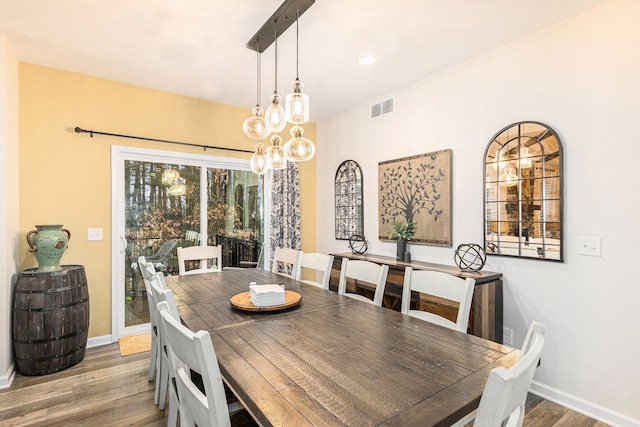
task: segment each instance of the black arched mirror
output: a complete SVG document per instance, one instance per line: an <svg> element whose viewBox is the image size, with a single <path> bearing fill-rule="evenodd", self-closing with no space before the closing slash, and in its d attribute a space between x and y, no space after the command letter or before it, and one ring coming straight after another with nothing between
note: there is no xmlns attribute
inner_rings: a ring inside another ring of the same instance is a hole
<svg viewBox="0 0 640 427"><path fill-rule="evenodd" d="M485 152L484 173L485 192L484 197L485 250L487 254L557 261L563 261L562 192L562 146L557 134L553 129L541 123L535 122L519 122L506 127L497 133L490 141Z"/></svg>
<svg viewBox="0 0 640 427"><path fill-rule="evenodd" d="M362 171L358 163L352 160L346 160L337 169L334 182L335 184L335 239L347 240L354 235L363 235L363 194Z"/></svg>

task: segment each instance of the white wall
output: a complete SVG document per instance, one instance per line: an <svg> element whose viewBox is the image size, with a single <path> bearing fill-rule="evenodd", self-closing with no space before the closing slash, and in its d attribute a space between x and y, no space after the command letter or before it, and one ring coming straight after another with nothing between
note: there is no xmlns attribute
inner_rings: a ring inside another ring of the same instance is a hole
<svg viewBox="0 0 640 427"><path fill-rule="evenodd" d="M17 270L18 248L17 238L18 234L18 60L10 45L6 36L0 34L0 326L0 388L8 387L12 378L12 356L11 319L12 285Z"/></svg>
<svg viewBox="0 0 640 427"><path fill-rule="evenodd" d="M381 161L448 148L453 149L453 246L449 248L409 245L413 259L453 265L453 253L458 244L483 241L482 156L490 138L503 127L518 121L540 121L556 129L565 148L565 263L490 257L485 270L503 272L505 281L504 326L514 330L514 345L520 347L528 325L533 319L547 324L547 339L534 390L569 406L620 425L640 425L640 370L637 360L640 354L640 280L637 265L640 253L638 166L640 159L640 22L640 1L616 0L393 92L317 124L318 250L322 252L348 251L346 242L334 240L333 179L337 166L347 158L359 162L364 173L365 235L369 240L369 253L395 255L395 245L377 240L377 164ZM598 258L576 255L577 236L602 236L602 256ZM369 104L395 96L395 113L369 121Z"/></svg>

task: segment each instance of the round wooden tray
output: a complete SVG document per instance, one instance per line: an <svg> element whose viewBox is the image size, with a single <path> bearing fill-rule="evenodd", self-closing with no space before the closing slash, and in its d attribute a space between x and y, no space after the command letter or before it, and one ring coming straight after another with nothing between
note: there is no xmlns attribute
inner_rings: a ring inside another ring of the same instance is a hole
<svg viewBox="0 0 640 427"><path fill-rule="evenodd" d="M283 304L271 306L255 306L250 300L250 292L248 291L241 292L231 297L230 302L233 307L240 310L249 311L276 311L286 309L298 305L303 297L295 291L285 290L285 303Z"/></svg>

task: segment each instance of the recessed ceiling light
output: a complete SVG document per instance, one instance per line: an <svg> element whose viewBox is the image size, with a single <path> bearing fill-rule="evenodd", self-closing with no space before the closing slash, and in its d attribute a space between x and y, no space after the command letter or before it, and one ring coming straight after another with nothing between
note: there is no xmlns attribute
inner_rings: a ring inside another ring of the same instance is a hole
<svg viewBox="0 0 640 427"><path fill-rule="evenodd" d="M364 55L359 58L358 63L361 65L367 66L368 65L372 65L376 63L377 62L377 58L375 56L369 55Z"/></svg>

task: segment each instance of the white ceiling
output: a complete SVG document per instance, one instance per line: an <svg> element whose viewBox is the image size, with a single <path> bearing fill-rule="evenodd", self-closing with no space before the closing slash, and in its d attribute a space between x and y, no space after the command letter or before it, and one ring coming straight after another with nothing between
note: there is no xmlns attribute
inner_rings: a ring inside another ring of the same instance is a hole
<svg viewBox="0 0 640 427"><path fill-rule="evenodd" d="M0 33L7 36L20 61L37 64L242 107L250 108L256 103L256 54L244 46L284 0L0 0ZM609 0L318 0L300 19L300 54L299 75L311 100L311 120L319 121L378 96L601 4ZM278 41L278 92L284 96L295 76L295 26L291 26ZM262 54L262 106L266 104L274 86L274 45ZM362 54L375 54L379 59L375 66L358 66L357 60Z"/></svg>

